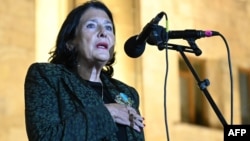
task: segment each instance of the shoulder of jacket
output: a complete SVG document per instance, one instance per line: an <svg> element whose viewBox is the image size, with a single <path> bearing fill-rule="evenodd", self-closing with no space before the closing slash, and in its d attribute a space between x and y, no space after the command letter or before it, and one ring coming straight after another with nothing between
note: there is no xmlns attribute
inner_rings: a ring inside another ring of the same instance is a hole
<svg viewBox="0 0 250 141"><path fill-rule="evenodd" d="M37 71L41 73L44 73L50 75L59 75L63 73L70 73L69 70L66 69L63 65L59 64L45 63L40 63L36 62L32 64L31 64L29 68L29 71Z"/></svg>

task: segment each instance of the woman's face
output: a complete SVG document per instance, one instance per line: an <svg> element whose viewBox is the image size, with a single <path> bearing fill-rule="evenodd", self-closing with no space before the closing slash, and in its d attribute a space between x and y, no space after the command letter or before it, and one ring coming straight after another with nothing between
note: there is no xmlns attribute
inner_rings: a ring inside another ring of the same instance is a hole
<svg viewBox="0 0 250 141"><path fill-rule="evenodd" d="M107 14L102 10L93 8L90 8L83 14L81 18L78 26L76 29L76 37L73 42L74 46L77 47L79 57L78 58L78 62L81 63L95 64L96 63L106 63L113 55L114 51L115 37L113 29L113 25Z"/></svg>

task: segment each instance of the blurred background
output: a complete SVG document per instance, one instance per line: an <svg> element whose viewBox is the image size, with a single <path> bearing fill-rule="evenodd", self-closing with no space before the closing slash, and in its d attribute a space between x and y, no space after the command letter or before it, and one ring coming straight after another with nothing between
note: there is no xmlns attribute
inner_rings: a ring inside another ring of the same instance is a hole
<svg viewBox="0 0 250 141"><path fill-rule="evenodd" d="M195 41L202 52L201 56L197 56L192 53L185 53L201 79L201 80L208 79L211 83L207 88L223 116L228 124L250 124L250 63L249 59L250 53L249 37L250 29L249 25L250 21L250 0L244 0L135 0L101 0L108 5L113 13L117 31L116 33L117 41L116 45L117 61L114 67L115 71L114 77L127 83L137 89L141 97L141 107L142 114L145 118L145 133L147 141L163 141L167 140L166 133L167 127L164 120L164 82L167 64L168 68L167 89L166 94L167 108L166 113L170 139L174 141L223 141L223 127L221 122L215 113L207 99L198 87L195 79L178 52L173 50L160 50L155 46L147 45L143 54L137 58L131 58L126 55L124 51L124 43L129 37L139 33L146 24L162 10L168 15L168 25L169 30L183 30L187 29L208 30L214 30L220 32L225 38L229 45L233 76L233 115L231 108L231 89L229 73L228 55L225 43L220 36L215 36L208 38L202 38ZM60 27L63 21L71 9L86 1L84 0L0 0L0 103L0 141L28 141L25 130L24 107L24 81L27 70L30 64L34 62L47 62L49 56L48 52L54 47L57 34ZM169 43L175 43L187 45L186 41L181 39L177 40L169 40ZM159 24L164 27L167 21L163 17ZM169 62L166 61L166 54Z"/></svg>

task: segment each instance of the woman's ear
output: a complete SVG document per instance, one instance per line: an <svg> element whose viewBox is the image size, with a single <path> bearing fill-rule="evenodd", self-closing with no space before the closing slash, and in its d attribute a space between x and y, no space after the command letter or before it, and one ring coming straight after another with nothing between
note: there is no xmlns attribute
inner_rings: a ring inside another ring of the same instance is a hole
<svg viewBox="0 0 250 141"><path fill-rule="evenodd" d="M68 41L67 43L66 41L66 46L69 51L72 51L74 48L75 47L72 41Z"/></svg>

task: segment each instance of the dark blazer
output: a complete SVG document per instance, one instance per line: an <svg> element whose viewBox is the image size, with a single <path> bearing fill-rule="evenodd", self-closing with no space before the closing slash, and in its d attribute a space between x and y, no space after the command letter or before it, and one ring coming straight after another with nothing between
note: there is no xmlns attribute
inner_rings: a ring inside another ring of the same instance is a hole
<svg viewBox="0 0 250 141"><path fill-rule="evenodd" d="M25 111L26 129L28 137L30 141L99 141L103 140L110 141L117 141L116 133L118 129L109 112L104 105L102 100L95 90L91 89L77 74L70 71L62 65L47 63L34 63L29 67L25 81ZM139 97L137 91L133 88L115 79L109 77L102 73L101 76L102 81L109 90L110 95L115 99L120 93L125 93L132 102L132 106L139 111ZM138 132L128 126L126 128L128 139L128 141L144 141L144 132Z"/></svg>

